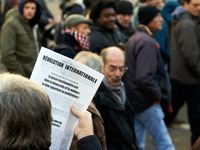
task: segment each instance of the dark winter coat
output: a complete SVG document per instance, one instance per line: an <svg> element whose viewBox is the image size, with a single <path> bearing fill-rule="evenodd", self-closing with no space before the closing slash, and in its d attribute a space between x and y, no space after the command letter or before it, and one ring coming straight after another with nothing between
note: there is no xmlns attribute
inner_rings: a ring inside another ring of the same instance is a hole
<svg viewBox="0 0 200 150"><path fill-rule="evenodd" d="M119 43L123 43L122 36L120 31L118 27L116 26L115 28L111 29L107 29L101 26L97 23L94 23L94 24L90 26L91 31L90 38L90 51L100 54L101 50L107 47L114 46L120 47Z"/></svg>
<svg viewBox="0 0 200 150"><path fill-rule="evenodd" d="M200 30L197 26L198 17L195 17L191 15L187 12L186 12L180 16L180 20L175 18L172 22L171 43L171 50L170 71L170 75L171 79L178 81L178 82L183 84L190 85L200 84Z"/></svg>
<svg viewBox="0 0 200 150"><path fill-rule="evenodd" d="M23 14L23 10L24 4L29 0L22 0L19 6L19 11L15 8L14 8L9 11L8 12L6 16L6 20L2 28L1 41L1 51L2 61L5 65L7 67L8 71L18 73L26 77L30 77L31 73L36 61L38 53L36 46L36 45L33 34L33 26L38 23L40 16L40 9L38 1L36 0L35 1L37 4L37 8L35 17L31 20L27 20L22 14ZM40 43L41 39L41 36L39 36L39 31L37 31L37 43Z"/></svg>
<svg viewBox="0 0 200 150"><path fill-rule="evenodd" d="M92 135L90 136L88 136L81 139L77 142L77 150L102 150L99 142L96 136ZM30 147L30 150L49 150L49 148L39 148L39 149L35 147ZM0 149L3 150L12 150L10 149ZM11 149L14 150L19 150L17 149Z"/></svg>
<svg viewBox="0 0 200 150"><path fill-rule="evenodd" d="M99 88L95 96L94 103L95 101L96 106L100 113L104 121L105 127L107 149L110 150L137 150L136 139L134 129L134 113L132 108L129 102L126 99L125 109L126 110L124 110L116 104L110 95L110 93L107 89L103 82Z"/></svg>
<svg viewBox="0 0 200 150"><path fill-rule="evenodd" d="M153 103L161 101L161 105L166 112L168 110L170 97L169 88L167 83L167 79L164 68L163 62L157 42L153 36L152 32L147 32L148 27L144 28L145 27L139 27L135 34L130 38L127 44L125 49L126 53L126 59L127 57L126 64L128 69L125 73L123 79L128 99L129 99L136 113L141 112L153 105Z"/></svg>
<svg viewBox="0 0 200 150"><path fill-rule="evenodd" d="M68 57L72 59L74 58L77 53L81 51L80 46L79 44L73 36L67 33L66 34L65 32L64 37L63 43L58 45L55 51L58 52L58 53ZM77 51L76 49L77 47Z"/></svg>
<svg viewBox="0 0 200 150"><path fill-rule="evenodd" d="M131 23L130 23L128 27L124 27L120 25L118 21L116 23L120 30L122 35L123 43L126 44L131 36L135 33L135 29Z"/></svg>

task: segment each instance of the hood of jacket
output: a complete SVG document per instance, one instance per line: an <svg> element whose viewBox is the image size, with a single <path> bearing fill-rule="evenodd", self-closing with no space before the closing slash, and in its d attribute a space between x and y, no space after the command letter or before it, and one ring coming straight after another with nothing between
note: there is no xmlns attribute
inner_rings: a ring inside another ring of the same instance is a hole
<svg viewBox="0 0 200 150"><path fill-rule="evenodd" d="M29 23L31 27L32 27L38 23L40 18L41 14L40 4L38 0L21 0L21 1L18 7L19 7L19 11L22 16L23 14L23 10L25 3L30 2L35 2L37 6L36 11L34 18L31 19Z"/></svg>
<svg viewBox="0 0 200 150"><path fill-rule="evenodd" d="M177 7L180 5L179 2L175 1L167 1L161 11L161 14L163 18L164 18L170 28L171 26L172 14L171 16L172 13L175 9Z"/></svg>
<svg viewBox="0 0 200 150"><path fill-rule="evenodd" d="M182 7L184 6L177 6L179 7L175 7L177 8L173 11L172 16L174 19L180 19L183 13L184 14L186 12L188 12Z"/></svg>
<svg viewBox="0 0 200 150"><path fill-rule="evenodd" d="M15 7L11 9L6 13L5 20L7 20L9 18L17 16L19 11L18 12L18 7Z"/></svg>

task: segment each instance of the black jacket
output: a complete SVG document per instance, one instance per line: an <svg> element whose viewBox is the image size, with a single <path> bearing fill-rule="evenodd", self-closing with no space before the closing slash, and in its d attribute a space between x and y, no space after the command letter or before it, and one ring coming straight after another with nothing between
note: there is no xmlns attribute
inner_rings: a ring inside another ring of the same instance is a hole
<svg viewBox="0 0 200 150"><path fill-rule="evenodd" d="M125 106L125 110L124 110L115 103L112 99L109 92L104 84L105 83L102 83L99 88L95 96L94 102L95 102L97 108L102 116L103 120L104 120L105 128L107 149L110 150L137 150L136 140L135 136L134 127L134 113L132 108L129 102L127 100Z"/></svg>
<svg viewBox="0 0 200 150"><path fill-rule="evenodd" d="M154 101L161 101L161 104L164 111L168 110L170 98L170 94L166 74L164 68L163 62L157 42L153 36L155 35L147 29L143 27L139 27L135 34L130 38L126 46L126 64L128 68L123 77L123 79L125 86L127 96L131 103L136 113L142 112L148 108L153 105Z"/></svg>
<svg viewBox="0 0 200 150"><path fill-rule="evenodd" d="M107 29L103 27L97 23L95 23L91 26L90 27L91 31L90 38L90 51L100 54L101 50L107 47L111 46L115 46L119 47L119 43L123 43L122 36L120 31L118 27L116 26L115 28L111 29Z"/></svg>
<svg viewBox="0 0 200 150"><path fill-rule="evenodd" d="M102 150L101 146L96 136L92 135L90 136L88 136L81 139L77 142L77 150ZM49 150L49 148L39 148L39 149L35 147L30 147L30 150ZM12 150L10 149L1 149L0 147L0 150ZM11 149L14 150L19 150L17 149Z"/></svg>
<svg viewBox="0 0 200 150"><path fill-rule="evenodd" d="M120 30L122 34L123 43L126 44L131 36L135 33L135 29L131 23L130 23L128 27L124 27L120 25L118 21L116 21L116 23Z"/></svg>
<svg viewBox="0 0 200 150"><path fill-rule="evenodd" d="M58 52L58 53L68 57L72 59L74 58L77 53L81 51L81 49L77 50L75 50L75 47L80 47L79 44L72 35L65 33L64 35L64 39L63 43L58 45L55 49L54 51Z"/></svg>

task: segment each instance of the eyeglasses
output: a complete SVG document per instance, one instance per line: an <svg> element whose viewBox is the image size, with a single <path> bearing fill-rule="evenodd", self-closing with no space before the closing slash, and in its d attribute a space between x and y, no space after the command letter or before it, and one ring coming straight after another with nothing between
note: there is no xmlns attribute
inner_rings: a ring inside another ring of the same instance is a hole
<svg viewBox="0 0 200 150"><path fill-rule="evenodd" d="M114 66L110 66L107 68L111 71L109 72L113 72L117 71L118 68L120 72L123 73L128 70L128 67L126 66L118 67Z"/></svg>

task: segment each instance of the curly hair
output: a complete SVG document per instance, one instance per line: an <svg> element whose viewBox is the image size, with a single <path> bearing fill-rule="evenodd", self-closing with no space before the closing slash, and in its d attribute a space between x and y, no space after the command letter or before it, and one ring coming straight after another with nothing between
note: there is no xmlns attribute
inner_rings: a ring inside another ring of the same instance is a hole
<svg viewBox="0 0 200 150"><path fill-rule="evenodd" d="M96 4L95 2L94 5L92 5L90 14L90 18L94 21L92 22L96 22L96 21L99 17L102 10L108 8L113 8L115 11L116 13L116 3L114 1L110 0L99 0Z"/></svg>

